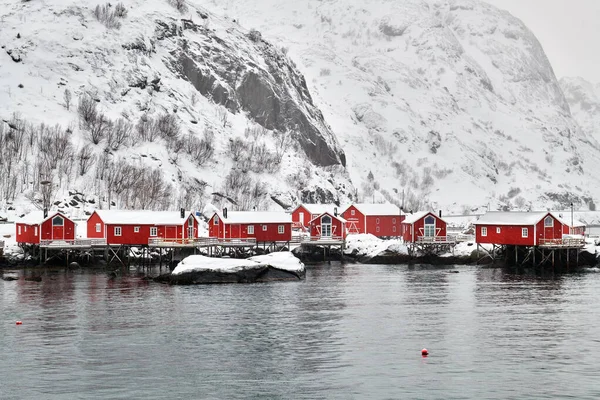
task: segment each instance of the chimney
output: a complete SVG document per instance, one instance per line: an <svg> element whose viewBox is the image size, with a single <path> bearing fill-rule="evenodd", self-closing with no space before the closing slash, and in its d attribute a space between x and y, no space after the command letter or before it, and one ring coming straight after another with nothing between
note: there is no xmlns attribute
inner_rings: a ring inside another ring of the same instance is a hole
<svg viewBox="0 0 600 400"><path fill-rule="evenodd" d="M439 210L439 217L442 218L442 210Z"/></svg>
<svg viewBox="0 0 600 400"><path fill-rule="evenodd" d="M48 210L49 209L45 208L43 210L43 217L44 219L48 217Z"/></svg>
<svg viewBox="0 0 600 400"><path fill-rule="evenodd" d="M181 219L185 218L185 210L186 209L182 208L180 210L180 218L183 218Z"/></svg>
<svg viewBox="0 0 600 400"><path fill-rule="evenodd" d="M337 207L334 207L334 216L337 217L338 215L338 211Z"/></svg>
<svg viewBox="0 0 600 400"><path fill-rule="evenodd" d="M227 217L227 208L223 208L223 218L226 219Z"/></svg>

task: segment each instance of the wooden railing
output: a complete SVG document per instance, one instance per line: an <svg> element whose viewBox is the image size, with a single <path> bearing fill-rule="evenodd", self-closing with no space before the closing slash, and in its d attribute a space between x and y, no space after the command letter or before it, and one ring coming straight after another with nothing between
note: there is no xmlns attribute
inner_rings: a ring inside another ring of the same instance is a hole
<svg viewBox="0 0 600 400"><path fill-rule="evenodd" d="M456 237L452 236L420 236L418 237L417 238L417 243L455 243L456 241Z"/></svg>
<svg viewBox="0 0 600 400"><path fill-rule="evenodd" d="M60 240L40 240L40 247L54 247L58 248L79 247L95 247L106 246L106 239L100 238L102 239L82 239Z"/></svg>
<svg viewBox="0 0 600 400"><path fill-rule="evenodd" d="M449 238L453 238L455 242L474 242L475 240L475 235L462 234L458 234L456 235L448 235Z"/></svg>
<svg viewBox="0 0 600 400"><path fill-rule="evenodd" d="M538 243L540 246L557 247L581 247L585 245L585 238L561 238L559 239L539 239Z"/></svg>
<svg viewBox="0 0 600 400"><path fill-rule="evenodd" d="M191 247L198 246L198 247L207 246L223 245L232 246L251 246L256 245L256 238L224 238L202 237L200 238L149 238L148 243L149 246L169 247L170 245L177 246L187 246Z"/></svg>
<svg viewBox="0 0 600 400"><path fill-rule="evenodd" d="M206 239L204 238L165 238L153 237L148 239L148 245L151 246L171 244L176 245L192 245L198 243L200 239Z"/></svg>
<svg viewBox="0 0 600 400"><path fill-rule="evenodd" d="M303 243L316 243L335 242L341 242L344 240L342 236L305 236L307 237L302 237L300 242Z"/></svg>

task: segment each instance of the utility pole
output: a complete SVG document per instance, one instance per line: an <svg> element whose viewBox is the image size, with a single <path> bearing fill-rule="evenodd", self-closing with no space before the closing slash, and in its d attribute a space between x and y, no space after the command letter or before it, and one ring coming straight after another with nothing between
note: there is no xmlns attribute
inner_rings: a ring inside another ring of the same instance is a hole
<svg viewBox="0 0 600 400"><path fill-rule="evenodd" d="M573 206L574 208L573 202L570 203L571 209L571 219L570 234L573 234L573 226L574 222L573 213Z"/></svg>

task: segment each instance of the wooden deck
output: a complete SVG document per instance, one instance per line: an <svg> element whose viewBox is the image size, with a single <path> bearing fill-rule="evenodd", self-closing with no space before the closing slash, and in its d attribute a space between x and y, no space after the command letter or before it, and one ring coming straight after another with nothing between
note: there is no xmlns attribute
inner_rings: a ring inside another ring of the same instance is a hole
<svg viewBox="0 0 600 400"><path fill-rule="evenodd" d="M309 236L300 238L300 244L304 245L313 246L337 246L342 245L346 242L341 236L321 237L307 237Z"/></svg>
<svg viewBox="0 0 600 400"><path fill-rule="evenodd" d="M40 248L55 249L59 250L64 249L83 249L102 248L107 247L106 239L75 239L73 240L44 240L40 241Z"/></svg>
<svg viewBox="0 0 600 400"><path fill-rule="evenodd" d="M579 249L585 247L585 238L563 238L561 239L540 239L538 245L543 248L554 249Z"/></svg>
<svg viewBox="0 0 600 400"><path fill-rule="evenodd" d="M421 244L453 244L457 243L456 236L418 236L417 239L416 243Z"/></svg>

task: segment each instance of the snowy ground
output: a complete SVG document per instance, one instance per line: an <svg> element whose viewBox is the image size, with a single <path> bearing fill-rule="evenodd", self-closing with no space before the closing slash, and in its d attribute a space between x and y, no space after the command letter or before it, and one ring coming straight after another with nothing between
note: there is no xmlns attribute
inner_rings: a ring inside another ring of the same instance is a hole
<svg viewBox="0 0 600 400"><path fill-rule="evenodd" d="M16 242L16 234L15 227L14 223L8 223L4 224L0 224L0 241L4 241L4 255L7 257L16 255L22 253Z"/></svg>
<svg viewBox="0 0 600 400"><path fill-rule="evenodd" d="M213 258L200 255L189 256L182 260L172 272L173 275L179 275L187 272L202 271L212 271L229 273L233 273L247 269L253 269L258 267L269 266L279 269L292 272L302 272L305 265L290 252L276 252L270 254L251 257L247 259L239 259Z"/></svg>

